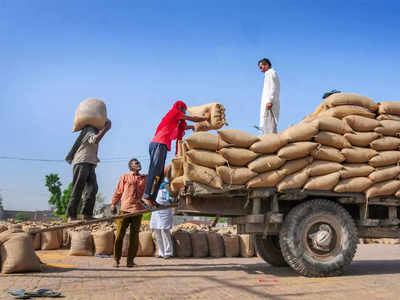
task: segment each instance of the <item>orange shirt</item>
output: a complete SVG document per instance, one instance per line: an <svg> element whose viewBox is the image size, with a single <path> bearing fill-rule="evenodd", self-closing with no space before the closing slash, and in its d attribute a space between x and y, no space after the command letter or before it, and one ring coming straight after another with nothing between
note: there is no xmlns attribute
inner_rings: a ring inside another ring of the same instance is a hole
<svg viewBox="0 0 400 300"><path fill-rule="evenodd" d="M113 195L111 204L114 206L121 201L121 206L120 210L126 212L134 212L139 210L143 210L145 208L138 202L142 197L144 192L146 179L146 175L134 175L133 173L129 173L121 176L118 184Z"/></svg>

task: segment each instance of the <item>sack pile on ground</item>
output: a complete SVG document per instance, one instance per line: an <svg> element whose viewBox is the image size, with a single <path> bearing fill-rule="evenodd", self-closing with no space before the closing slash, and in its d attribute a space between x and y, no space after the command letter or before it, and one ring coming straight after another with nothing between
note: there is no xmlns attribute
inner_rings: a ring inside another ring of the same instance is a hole
<svg viewBox="0 0 400 300"><path fill-rule="evenodd" d="M258 137L242 131L233 129L219 130L217 135L206 132L197 132L189 136L179 146L178 156L174 159L172 165L170 191L175 194L189 181L196 182L217 189L228 188L232 185L244 185L248 188L269 187L276 187L278 191L294 189L334 191L340 193L352 192L365 194L367 198L383 196L393 196L400 197L400 162L400 102L386 102L376 103L366 96L344 93L338 93L327 97L317 110L302 121L278 134L265 134Z"/></svg>

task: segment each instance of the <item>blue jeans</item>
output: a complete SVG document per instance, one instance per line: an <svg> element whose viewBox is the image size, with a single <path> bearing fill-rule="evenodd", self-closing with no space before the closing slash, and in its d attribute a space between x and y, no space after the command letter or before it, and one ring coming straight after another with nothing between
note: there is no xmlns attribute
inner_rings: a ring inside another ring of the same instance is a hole
<svg viewBox="0 0 400 300"><path fill-rule="evenodd" d="M155 202L160 186L163 181L164 175L164 168L167 154L168 150L166 145L154 142L151 142L149 147L150 159L150 164L148 174L147 176L145 189L144 193L143 198L147 199L153 202Z"/></svg>

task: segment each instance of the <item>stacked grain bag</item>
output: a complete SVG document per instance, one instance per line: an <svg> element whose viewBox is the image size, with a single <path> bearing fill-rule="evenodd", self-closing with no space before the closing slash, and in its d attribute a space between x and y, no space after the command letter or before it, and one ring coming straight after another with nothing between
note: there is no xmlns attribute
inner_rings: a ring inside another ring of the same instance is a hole
<svg viewBox="0 0 400 300"><path fill-rule="evenodd" d="M396 194L400 198L400 168L398 164L400 160L400 102L383 102L378 104L366 96L338 92L326 98L316 111L301 122L278 134L267 134L257 137L239 130L220 130L217 135L205 132L191 134L180 146L179 156L174 159L175 169L172 184L179 182L175 187L175 193L188 181L198 182L218 189L235 184L246 184L247 188L276 187L278 191L294 189L334 191L340 193L349 192L364 193L368 198Z"/></svg>

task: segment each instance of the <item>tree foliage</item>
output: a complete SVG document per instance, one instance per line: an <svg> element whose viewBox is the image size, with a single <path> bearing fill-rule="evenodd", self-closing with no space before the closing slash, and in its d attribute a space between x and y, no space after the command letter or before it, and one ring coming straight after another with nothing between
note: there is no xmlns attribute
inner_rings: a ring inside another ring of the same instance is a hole
<svg viewBox="0 0 400 300"><path fill-rule="evenodd" d="M72 187L72 183L69 184L68 188L61 192L61 187L62 185L59 178L58 174L50 174L46 176L46 186L51 194L51 198L47 202L55 207L54 215L64 218L66 217L65 214L68 204L71 192Z"/></svg>
<svg viewBox="0 0 400 300"><path fill-rule="evenodd" d="M3 203L3 198L1 194L0 195L0 210L4 210Z"/></svg>
<svg viewBox="0 0 400 300"><path fill-rule="evenodd" d="M17 214L16 212L15 218L14 218L17 223L27 221L29 220L29 215L27 213L23 212L18 212Z"/></svg>

